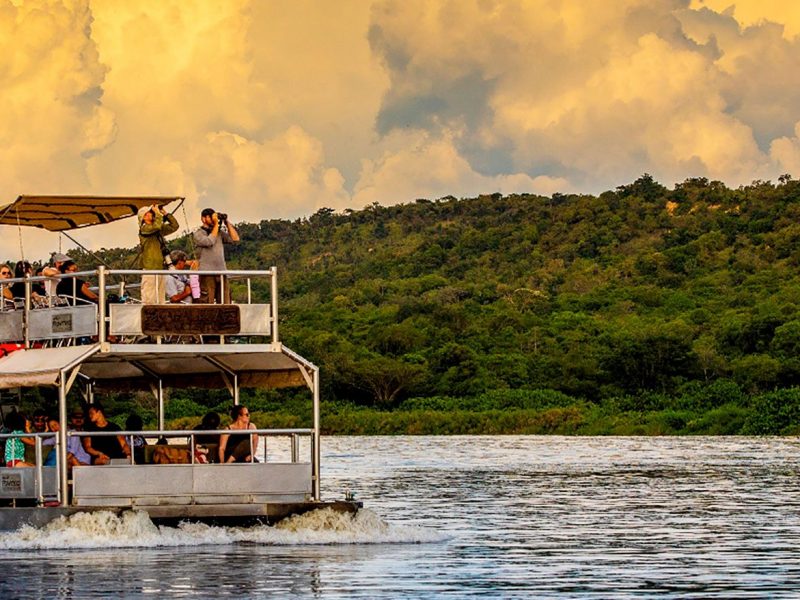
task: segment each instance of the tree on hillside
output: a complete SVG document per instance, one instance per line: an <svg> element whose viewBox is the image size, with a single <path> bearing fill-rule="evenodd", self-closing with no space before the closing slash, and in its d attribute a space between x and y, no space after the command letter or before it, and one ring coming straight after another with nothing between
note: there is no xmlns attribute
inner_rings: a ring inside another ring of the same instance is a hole
<svg viewBox="0 0 800 600"><path fill-rule="evenodd" d="M379 355L374 355L369 357L350 361L340 366L339 372L353 387L371 393L375 405L382 408L391 408L399 402L401 393L412 388L423 378L425 371L423 365L410 363L402 360Z"/></svg>

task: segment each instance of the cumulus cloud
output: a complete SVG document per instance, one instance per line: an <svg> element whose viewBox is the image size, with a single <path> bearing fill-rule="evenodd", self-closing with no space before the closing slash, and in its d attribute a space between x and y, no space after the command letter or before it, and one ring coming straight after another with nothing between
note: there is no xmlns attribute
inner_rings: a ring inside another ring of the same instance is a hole
<svg viewBox="0 0 800 600"><path fill-rule="evenodd" d="M382 55L392 81L377 122L384 133L405 128L462 132L456 148L476 166L486 154L508 171L563 177L579 187L599 191L648 171L669 183L691 176L709 176L734 184L776 175L778 167L769 155L770 142L793 126L800 97L787 86L785 72L794 70L800 54L797 44L782 37L782 28L762 20L744 29L731 11L722 13L681 0L629 0L604 4L602 12L593 4L566 1L492 2L471 1L435 3L388 0L375 7L370 39L376 52ZM459 93L464 81L470 82L471 96Z"/></svg>
<svg viewBox="0 0 800 600"><path fill-rule="evenodd" d="M99 59L95 43L85 34L92 20L87 2L73 2L66 6L56 2L39 6L35 3L16 3L0 0L0 71L2 78L0 93L3 115L0 123L0 181L6 197L14 197L22 191L42 191L43 186L49 189L85 187L86 183L85 158L100 151L113 141L116 130L114 114L101 104L102 86L106 69Z"/></svg>
<svg viewBox="0 0 800 600"><path fill-rule="evenodd" d="M692 8L701 8L705 7L719 13L725 13L733 16L742 27L747 27L763 24L768 21L780 26L785 37L792 38L800 33L800 3L783 0L692 0Z"/></svg>
<svg viewBox="0 0 800 600"><path fill-rule="evenodd" d="M0 167L9 201L20 192L186 195L187 225L194 227L199 210L206 205L222 207L238 219L257 221L263 218L303 216L325 206L344 208L350 201L343 172L355 180L361 160L373 140L373 120L385 83L384 71L372 55L365 35L369 20L368 6L351 0L329 6L314 2L268 3L234 0L223 2L162 0L85 2L31 1L22 9L1 0L3 39L15 42L4 54L12 85L0 86L4 105L17 110L0 123L7 159ZM93 246L135 245L135 227L123 222L118 226L90 229L75 236ZM23 239L39 238L24 230Z"/></svg>
<svg viewBox="0 0 800 600"><path fill-rule="evenodd" d="M323 206L341 210L349 205L350 197L343 187L343 179L338 170L325 166L321 143L295 125L275 138L259 143L228 132L211 133L200 143L190 148L187 166L193 174L192 178L202 191L199 200L201 204L209 204L226 209L239 220L257 221L266 218L283 218L312 213Z"/></svg>
<svg viewBox="0 0 800 600"><path fill-rule="evenodd" d="M387 150L379 158L364 161L362 173L353 195L353 206L362 207L375 202L382 204L395 204L417 198L435 199L448 195L459 197L470 197L483 193L532 193L551 194L556 191L569 191L569 183L564 179L545 176L532 177L522 174L488 176L477 173L458 151L451 135L433 136L423 132L392 134L386 143L395 149Z"/></svg>
<svg viewBox="0 0 800 600"><path fill-rule="evenodd" d="M9 201L22 192L185 195L188 225L194 227L199 209L212 204L244 220L308 215L323 206L338 209L448 195L467 196L490 192L598 192L632 180L647 171L667 185L696 175L720 179L731 185L772 178L798 167L800 90L787 75L800 69L800 8L777 0L621 0L599 4L565 0L386 0L298 1L114 0L0 0L0 99L5 110L0 125L0 183ZM136 244L133 227L122 223L119 228L87 230L80 238L92 246ZM0 239L0 251L18 254L10 245L8 235Z"/></svg>

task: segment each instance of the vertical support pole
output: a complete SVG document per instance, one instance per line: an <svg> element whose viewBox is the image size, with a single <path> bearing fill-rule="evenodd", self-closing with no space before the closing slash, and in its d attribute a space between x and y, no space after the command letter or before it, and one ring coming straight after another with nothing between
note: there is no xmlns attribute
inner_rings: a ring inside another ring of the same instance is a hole
<svg viewBox="0 0 800 600"><path fill-rule="evenodd" d="M277 344L279 340L278 321L278 301L277 278L277 267L273 266L271 269L271 302L272 324L272 340L273 344Z"/></svg>
<svg viewBox="0 0 800 600"><path fill-rule="evenodd" d="M164 423L165 416L164 405L163 383L159 377L157 390L158 410L158 418L159 430L163 431L165 426Z"/></svg>
<svg viewBox="0 0 800 600"><path fill-rule="evenodd" d="M290 438L291 446L291 462L294 463L298 462L299 448L299 436L296 434L291 434Z"/></svg>
<svg viewBox="0 0 800 600"><path fill-rule="evenodd" d="M26 349L30 348L30 317L31 303L32 289L28 274L26 272L25 289L25 302L23 314L24 317L23 322L24 346Z"/></svg>
<svg viewBox="0 0 800 600"><path fill-rule="evenodd" d="M220 273L220 297L217 304L226 304L226 277ZM220 334L219 339L219 344L225 344L225 336Z"/></svg>
<svg viewBox="0 0 800 600"><path fill-rule="evenodd" d="M99 341L102 345L106 340L106 269L104 265L100 265L98 268L98 274L99 296L98 305L99 312L98 335Z"/></svg>
<svg viewBox="0 0 800 600"><path fill-rule="evenodd" d="M252 304L252 295L251 284L251 280L249 277L246 279L247 285L247 305Z"/></svg>
<svg viewBox="0 0 800 600"><path fill-rule="evenodd" d="M240 403L240 397L238 379L238 374L233 374L233 401L235 406L238 406Z"/></svg>
<svg viewBox="0 0 800 600"><path fill-rule="evenodd" d="M61 370L59 380L59 420L60 428L58 433L57 452L57 459L59 474L59 499L62 507L67 507L69 502L68 497L67 440L67 412L66 389L66 372Z"/></svg>
<svg viewBox="0 0 800 600"><path fill-rule="evenodd" d="M35 476L37 501L39 505L42 505L44 501L43 490L43 469L42 440L40 436L36 435L34 439L35 443Z"/></svg>
<svg viewBox="0 0 800 600"><path fill-rule="evenodd" d="M312 374L313 386L313 449L312 464L313 492L314 500L318 502L321 500L320 485L320 467L321 459L320 436L320 428L321 424L320 417L320 397L319 368L315 367Z"/></svg>

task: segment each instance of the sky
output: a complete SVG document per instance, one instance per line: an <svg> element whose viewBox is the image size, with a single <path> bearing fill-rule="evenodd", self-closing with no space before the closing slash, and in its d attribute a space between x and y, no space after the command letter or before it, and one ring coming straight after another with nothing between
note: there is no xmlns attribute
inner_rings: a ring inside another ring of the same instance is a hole
<svg viewBox="0 0 800 600"><path fill-rule="evenodd" d="M11 202L20 194L181 195L188 199L178 214L182 232L199 225L199 211L207 205L228 213L233 221L307 217L321 208L358 209L375 202L387 205L446 196L473 197L483 193L598 193L631 182L647 171L668 188L690 177L707 177L734 186L800 172L800 3L793 0L141 0L0 0L0 204ZM63 237L7 227L0 235L0 257L37 259L73 245ZM135 246L136 222L130 221L78 231L73 235L90 248Z"/></svg>

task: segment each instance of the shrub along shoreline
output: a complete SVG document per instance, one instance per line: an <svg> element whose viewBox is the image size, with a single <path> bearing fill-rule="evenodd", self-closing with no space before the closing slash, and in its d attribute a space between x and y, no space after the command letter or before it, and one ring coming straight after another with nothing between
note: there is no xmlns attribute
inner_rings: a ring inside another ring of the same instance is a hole
<svg viewBox="0 0 800 600"><path fill-rule="evenodd" d="M553 390L497 390L469 398L441 397L407 399L394 410L385 410L339 402L322 402L322 428L325 435L486 435L514 434L588 435L800 435L800 387L782 389L756 395L747 395L731 380L719 380L706 385L694 384L687 387L679 397L654 393L617 397L597 403L588 402ZM280 407L273 401L261 403L256 397L248 401L253 421L258 427L281 428L311 427L310 407L296 400ZM197 414L174 415L168 426L175 428L191 428L198 422L201 415L193 401L182 407Z"/></svg>

